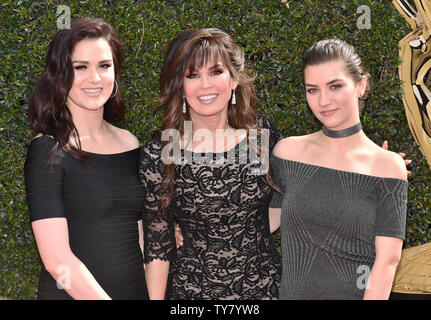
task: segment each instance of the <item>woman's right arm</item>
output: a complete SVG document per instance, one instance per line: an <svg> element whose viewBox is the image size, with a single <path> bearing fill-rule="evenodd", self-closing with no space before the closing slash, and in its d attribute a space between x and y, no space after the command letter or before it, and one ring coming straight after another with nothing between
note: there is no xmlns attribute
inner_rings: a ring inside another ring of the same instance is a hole
<svg viewBox="0 0 431 320"><path fill-rule="evenodd" d="M86 267L72 252L69 243L69 235L63 196L64 174L61 165L63 157L61 152L57 154L49 165L50 152L55 144L54 140L49 137L39 137L30 143L24 168L28 206L33 230L40 255L45 268L73 299L111 299L94 278Z"/></svg>
<svg viewBox="0 0 431 320"><path fill-rule="evenodd" d="M69 245L67 221L66 218L49 218L33 221L32 226L33 230L40 255L45 268L63 289L74 299L87 300L106 300L110 298L83 263L72 253Z"/></svg>
<svg viewBox="0 0 431 320"><path fill-rule="evenodd" d="M145 273L146 280L148 292L150 300L164 300L165 296L169 270L169 261L163 261L158 259L150 262L146 264Z"/></svg>
<svg viewBox="0 0 431 320"><path fill-rule="evenodd" d="M272 151L270 162L270 167L271 177L273 182L277 188L277 191L274 188L272 198L269 205L269 220L270 232L273 233L280 228L281 221L281 209L283 200L283 196L284 184L282 179L283 173L283 167L280 162L281 160L277 158L280 157L281 152L284 148L284 144L285 144L288 138L286 138L281 140L277 143ZM276 157L272 156L275 155Z"/></svg>
<svg viewBox="0 0 431 320"><path fill-rule="evenodd" d="M148 293L151 300L161 300L165 298L170 262L175 254L176 249L173 224L167 208L163 213L159 213L160 199L160 190L161 184L164 180L163 163L161 159L161 144L151 139L142 149L139 171L140 178L146 193L143 209L142 216L144 231L144 244L145 270Z"/></svg>
<svg viewBox="0 0 431 320"><path fill-rule="evenodd" d="M280 226L281 212L281 208L274 208L270 207L269 210L269 218L270 232L273 233L277 230L278 230Z"/></svg>

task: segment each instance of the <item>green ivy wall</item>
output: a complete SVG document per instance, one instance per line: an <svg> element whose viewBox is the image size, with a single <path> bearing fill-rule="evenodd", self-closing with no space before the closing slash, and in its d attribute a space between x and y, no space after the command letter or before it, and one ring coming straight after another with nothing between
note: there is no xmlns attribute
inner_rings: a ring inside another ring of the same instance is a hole
<svg viewBox="0 0 431 320"><path fill-rule="evenodd" d="M127 0L115 1L21 1L0 0L0 264L0 296L9 299L34 299L40 262L31 229L26 202L23 169L27 146L32 137L27 115L29 97L36 80L42 71L49 41L57 30L56 10L59 5L69 5L72 18L82 16L103 18L117 30L126 48L126 60L122 86L127 106L127 115L117 125L127 128L137 136L143 145L150 137L152 131L160 128L162 113L154 108L158 93L158 77L164 53L170 40L179 32L187 28L217 27L231 34L245 51L250 72L256 75L255 83L259 97L258 110L268 116L285 135L303 135L319 129L319 125L306 106L301 76L301 58L306 48L318 40L330 37L340 37L354 45L362 57L366 68L372 75L372 90L362 113L362 122L369 137L379 144L388 139L390 150L406 152L406 158L413 159L409 181L409 198L406 247L422 244L430 241L431 171L410 134L403 107L397 68L399 62L397 42L411 30L388 0L321 1L317 0L290 1L290 9L277 0L160 0L138 1ZM357 24L363 17L356 9L365 4L370 10L370 29L360 29ZM274 238L279 242L279 233Z"/></svg>

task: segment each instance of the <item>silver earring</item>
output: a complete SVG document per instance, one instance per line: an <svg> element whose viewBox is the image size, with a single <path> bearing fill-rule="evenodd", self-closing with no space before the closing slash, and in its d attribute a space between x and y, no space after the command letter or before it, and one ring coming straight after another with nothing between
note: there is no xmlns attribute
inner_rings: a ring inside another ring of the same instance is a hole
<svg viewBox="0 0 431 320"><path fill-rule="evenodd" d="M231 104L234 105L236 104L236 100L235 89L233 89L232 92L232 99Z"/></svg>
<svg viewBox="0 0 431 320"><path fill-rule="evenodd" d="M118 91L118 85L116 79L114 81L115 93L109 97L111 98L115 97Z"/></svg>
<svg viewBox="0 0 431 320"><path fill-rule="evenodd" d="M186 101L184 96L183 98L182 113L185 114L187 110L186 109Z"/></svg>

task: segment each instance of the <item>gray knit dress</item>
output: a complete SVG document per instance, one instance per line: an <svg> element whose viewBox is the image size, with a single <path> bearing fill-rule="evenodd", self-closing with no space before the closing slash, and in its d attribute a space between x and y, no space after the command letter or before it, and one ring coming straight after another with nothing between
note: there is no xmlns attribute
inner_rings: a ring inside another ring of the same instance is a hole
<svg viewBox="0 0 431 320"><path fill-rule="evenodd" d="M362 299L365 291L365 285L375 259L375 236L394 237L404 239L405 233L408 182L400 179L384 178L328 168L279 158L272 154L271 163L272 178L283 193L274 192L270 207L275 208L282 208L281 218L282 278L280 289L280 299Z"/></svg>

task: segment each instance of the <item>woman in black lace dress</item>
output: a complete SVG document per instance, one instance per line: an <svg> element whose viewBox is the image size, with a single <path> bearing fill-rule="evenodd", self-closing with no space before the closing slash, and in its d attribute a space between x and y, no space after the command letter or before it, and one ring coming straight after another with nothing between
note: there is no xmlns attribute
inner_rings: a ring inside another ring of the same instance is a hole
<svg viewBox="0 0 431 320"><path fill-rule="evenodd" d="M244 53L227 34L217 29L184 30L171 42L162 69L160 82L161 94L160 104L164 109L161 139L153 139L144 146L140 167L140 176L147 193L143 211L144 241L147 285L151 299L163 299L166 293L169 299L277 299L281 272L280 259L271 237L268 214L268 208L272 193L271 183L268 172L268 156L276 142L281 138L280 134L265 118L257 117L254 110L256 99L252 80L244 70ZM180 225L184 239L184 245L177 249L174 234L174 221Z"/></svg>

